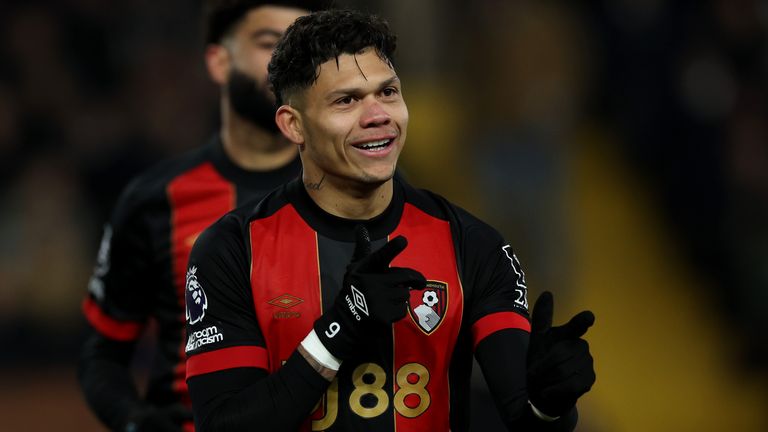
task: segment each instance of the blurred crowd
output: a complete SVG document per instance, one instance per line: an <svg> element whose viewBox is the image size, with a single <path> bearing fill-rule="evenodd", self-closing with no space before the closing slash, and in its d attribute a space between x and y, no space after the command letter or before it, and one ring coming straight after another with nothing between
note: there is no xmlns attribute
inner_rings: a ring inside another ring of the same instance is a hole
<svg viewBox="0 0 768 432"><path fill-rule="evenodd" d="M0 337L13 343L14 349L0 352L0 363L61 361L74 359L81 322L79 307L92 268L101 230L118 195L130 178L162 158L199 145L211 134L216 116L215 89L206 81L201 55L201 34L199 5L188 0L109 2L95 0L39 1L4 1L0 5L0 194Z"/></svg>
<svg viewBox="0 0 768 432"><path fill-rule="evenodd" d="M650 185L666 217L702 279L708 281L701 294L710 296L716 312L735 325L737 340L743 333L746 346L741 359L745 366L765 368L768 363L768 2L761 0L713 0L702 2L688 1L629 1L588 3L586 19L597 37L599 73L595 75L594 102L599 117L618 135L624 153L641 179Z"/></svg>
<svg viewBox="0 0 768 432"><path fill-rule="evenodd" d="M400 35L399 70L405 78L405 94L414 116L404 163L414 182L434 189L483 214L527 253L529 270L544 288L567 289L568 267L562 266L565 231L563 204L568 189L564 167L577 150L574 137L585 128L597 128L612 137L636 177L649 187L693 266L707 283L700 290L745 338L744 361L755 367L768 365L768 76L768 2L759 0L476 1L382 1L344 3L381 12ZM0 350L0 365L74 359L82 321L78 309L91 271L103 225L120 190L131 177L160 159L203 144L217 126L217 89L208 81L203 66L199 1L6 0L0 3L0 338L15 348Z"/></svg>

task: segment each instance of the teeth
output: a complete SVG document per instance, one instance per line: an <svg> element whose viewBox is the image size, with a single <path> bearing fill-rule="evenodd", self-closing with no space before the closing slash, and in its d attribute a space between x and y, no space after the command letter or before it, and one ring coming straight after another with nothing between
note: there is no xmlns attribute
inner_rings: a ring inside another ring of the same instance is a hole
<svg viewBox="0 0 768 432"><path fill-rule="evenodd" d="M359 147L364 149L368 149L383 146L390 142L389 138L384 140L376 141L369 142L361 145Z"/></svg>

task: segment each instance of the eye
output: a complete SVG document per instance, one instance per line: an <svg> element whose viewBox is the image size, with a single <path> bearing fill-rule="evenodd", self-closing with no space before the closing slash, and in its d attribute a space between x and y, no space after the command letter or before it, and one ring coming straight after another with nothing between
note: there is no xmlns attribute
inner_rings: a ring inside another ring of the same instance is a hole
<svg viewBox="0 0 768 432"><path fill-rule="evenodd" d="M382 94L383 96L388 97L398 94L398 89L394 87L387 87L383 89Z"/></svg>
<svg viewBox="0 0 768 432"><path fill-rule="evenodd" d="M348 105L352 103L354 99L352 96L347 96L336 100L336 102L334 103L341 105Z"/></svg>
<svg viewBox="0 0 768 432"><path fill-rule="evenodd" d="M273 35L269 34L263 34L252 39L255 46L260 49L267 50L274 50L274 49L279 41L279 38Z"/></svg>
<svg viewBox="0 0 768 432"><path fill-rule="evenodd" d="M264 42L260 42L257 44L259 48L266 50L274 50L277 44L275 41L262 41Z"/></svg>

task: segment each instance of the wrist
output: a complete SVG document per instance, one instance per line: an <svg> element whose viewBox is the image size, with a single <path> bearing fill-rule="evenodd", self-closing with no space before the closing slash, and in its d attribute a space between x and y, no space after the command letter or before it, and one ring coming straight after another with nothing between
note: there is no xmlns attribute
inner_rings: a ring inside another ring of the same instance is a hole
<svg viewBox="0 0 768 432"><path fill-rule="evenodd" d="M356 321L349 311L344 309L346 305L340 301L344 298L337 300L335 305L327 310L324 314L317 319L313 327L314 335L322 346L335 358L341 360L348 358L354 354L354 348L357 343L359 330L361 323Z"/></svg>
<svg viewBox="0 0 768 432"><path fill-rule="evenodd" d="M333 355L325 346L317 335L315 329L312 329L300 344L300 347L310 356L323 367L331 370L335 372L339 370L341 363L341 359Z"/></svg>

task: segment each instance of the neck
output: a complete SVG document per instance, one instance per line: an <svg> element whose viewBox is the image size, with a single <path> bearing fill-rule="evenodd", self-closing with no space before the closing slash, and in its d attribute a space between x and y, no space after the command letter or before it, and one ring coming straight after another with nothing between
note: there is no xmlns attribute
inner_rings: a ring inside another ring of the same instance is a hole
<svg viewBox="0 0 768 432"><path fill-rule="evenodd" d="M296 146L292 144L279 133L272 133L244 119L234 112L226 101L222 102L222 120L221 137L225 153L237 166L250 171L267 171L274 170L286 165L297 156L298 150Z"/></svg>
<svg viewBox="0 0 768 432"><path fill-rule="evenodd" d="M345 219L366 220L376 217L384 212L392 200L393 194L393 182L392 178L381 184L351 184L347 182L338 182L326 175L312 176L304 172L302 181L311 199L322 209L328 213Z"/></svg>

